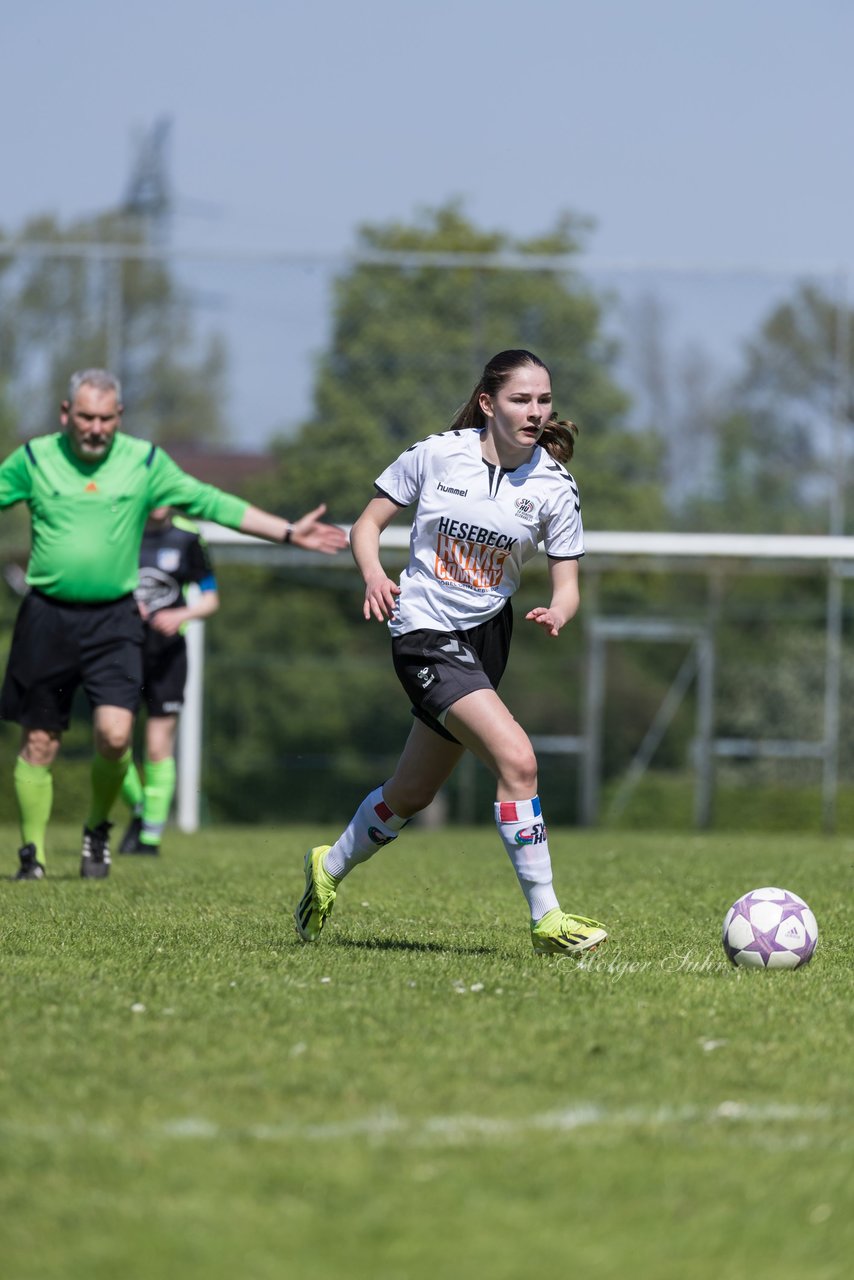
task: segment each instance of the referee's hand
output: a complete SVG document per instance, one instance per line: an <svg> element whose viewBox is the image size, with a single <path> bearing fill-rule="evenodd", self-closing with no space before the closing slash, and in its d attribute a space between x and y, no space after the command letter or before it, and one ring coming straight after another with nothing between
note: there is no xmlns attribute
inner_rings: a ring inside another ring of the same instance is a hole
<svg viewBox="0 0 854 1280"><path fill-rule="evenodd" d="M336 554L348 545L348 538L346 532L338 526L323 522L321 518L326 510L326 505L322 504L292 523L289 540L291 544L306 550L317 551L327 554Z"/></svg>

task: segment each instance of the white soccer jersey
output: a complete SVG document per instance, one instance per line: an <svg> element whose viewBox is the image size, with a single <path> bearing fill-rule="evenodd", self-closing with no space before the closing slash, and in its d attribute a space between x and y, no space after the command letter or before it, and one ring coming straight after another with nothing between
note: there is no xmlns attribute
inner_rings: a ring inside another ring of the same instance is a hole
<svg viewBox="0 0 854 1280"><path fill-rule="evenodd" d="M417 630L468 630L496 615L518 588L523 564L534 555L541 541L550 556L576 559L584 553L578 489L570 473L538 445L529 461L509 472L487 463L482 456L480 430L473 428L433 435L411 446L375 480L377 489L402 507L418 501L411 532L409 564L400 579L401 593L389 626L394 635Z"/></svg>

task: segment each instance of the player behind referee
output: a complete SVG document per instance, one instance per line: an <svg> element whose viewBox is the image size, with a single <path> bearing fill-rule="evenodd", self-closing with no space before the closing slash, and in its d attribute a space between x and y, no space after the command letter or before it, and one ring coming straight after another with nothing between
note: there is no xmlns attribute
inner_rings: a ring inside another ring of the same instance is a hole
<svg viewBox="0 0 854 1280"><path fill-rule="evenodd" d="M190 621L210 618L219 608L217 582L208 546L198 527L167 506L151 511L141 541L139 582L135 596L144 621L143 700L146 710L144 763L141 776L132 760L125 775L121 794L131 811L131 819L119 846L119 853L158 855L176 787L175 745L179 715L183 708L188 661L185 627Z"/></svg>
<svg viewBox="0 0 854 1280"><path fill-rule="evenodd" d="M21 744L13 775L23 841L16 879L42 879L45 874L45 838L52 805L52 766L69 723L73 694L82 683L93 713L94 750L89 808L83 831L81 876L101 878L110 873L109 816L131 759L132 725L142 692L143 622L133 594L137 585L140 544L148 513L159 506L176 505L189 513L273 542L289 542L300 548L333 554L347 545L344 531L322 521L323 505L292 523L185 474L159 447L121 432L122 409L120 381L104 369L90 369L73 374L60 414L61 431L37 437L16 449L0 466L0 509L26 501L31 515L31 549L27 577L30 588L17 616L0 702L0 717L21 724Z"/></svg>

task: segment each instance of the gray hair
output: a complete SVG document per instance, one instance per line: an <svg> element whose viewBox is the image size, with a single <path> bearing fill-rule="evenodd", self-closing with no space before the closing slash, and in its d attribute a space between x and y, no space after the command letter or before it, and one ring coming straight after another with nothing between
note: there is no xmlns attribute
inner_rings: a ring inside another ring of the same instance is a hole
<svg viewBox="0 0 854 1280"><path fill-rule="evenodd" d="M68 388L68 404L73 404L77 393L83 385L90 385L102 392L115 391L117 404L121 406L122 400L121 384L119 378L104 369L96 368L91 368L75 372L70 377Z"/></svg>

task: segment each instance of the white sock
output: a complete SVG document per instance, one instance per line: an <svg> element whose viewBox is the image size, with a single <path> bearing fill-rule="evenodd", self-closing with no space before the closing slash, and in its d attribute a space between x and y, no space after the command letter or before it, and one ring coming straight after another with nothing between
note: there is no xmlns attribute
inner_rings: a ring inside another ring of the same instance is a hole
<svg viewBox="0 0 854 1280"><path fill-rule="evenodd" d="M526 800L494 803L495 822L530 909L532 921L537 922L548 912L559 905L552 883L552 871L546 828L542 818L539 796Z"/></svg>
<svg viewBox="0 0 854 1280"><path fill-rule="evenodd" d="M324 857L323 861L326 871L338 880L343 879L355 866L368 860L377 850L395 839L408 820L398 817L384 801L382 787L378 787L365 798L346 829Z"/></svg>

